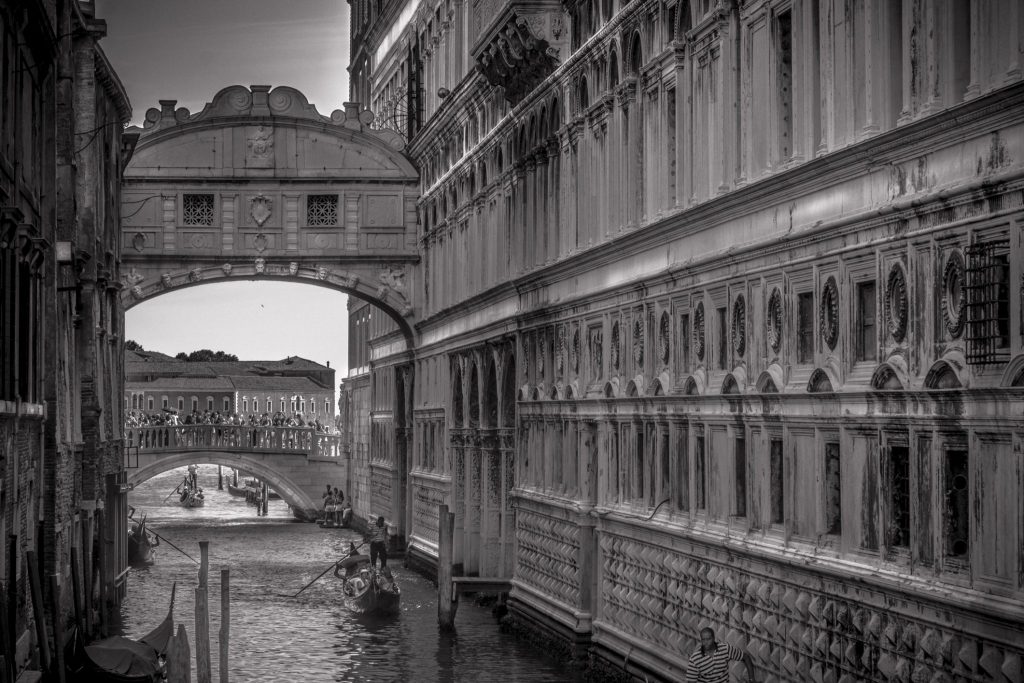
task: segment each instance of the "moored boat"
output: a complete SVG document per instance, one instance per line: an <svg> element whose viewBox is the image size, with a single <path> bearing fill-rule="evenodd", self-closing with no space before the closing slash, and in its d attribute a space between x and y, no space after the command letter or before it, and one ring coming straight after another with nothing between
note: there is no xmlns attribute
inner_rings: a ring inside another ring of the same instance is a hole
<svg viewBox="0 0 1024 683"><path fill-rule="evenodd" d="M400 590L390 570L386 568L378 569L370 565L369 556L356 553L353 546L349 556L339 562L335 569L335 576L342 579L345 604L352 611L359 614L369 614L384 615L395 614L400 611Z"/></svg>
<svg viewBox="0 0 1024 683"><path fill-rule="evenodd" d="M159 539L150 531L146 527L146 518L144 515L141 520L131 519L128 535L128 559L129 563L136 566L153 564L155 560L155 549L159 544Z"/></svg>

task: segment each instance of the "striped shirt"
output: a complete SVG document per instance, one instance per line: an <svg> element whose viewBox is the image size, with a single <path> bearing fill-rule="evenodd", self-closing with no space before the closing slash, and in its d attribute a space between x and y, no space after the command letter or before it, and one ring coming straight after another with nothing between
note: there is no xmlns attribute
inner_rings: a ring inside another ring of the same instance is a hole
<svg viewBox="0 0 1024 683"><path fill-rule="evenodd" d="M387 525L379 526L379 527L374 524L368 531L368 536L371 543L378 542L387 543Z"/></svg>
<svg viewBox="0 0 1024 683"><path fill-rule="evenodd" d="M744 652L725 643L719 642L713 651L705 654L699 645L690 656L687 671L686 683L729 683L729 661L743 661Z"/></svg>

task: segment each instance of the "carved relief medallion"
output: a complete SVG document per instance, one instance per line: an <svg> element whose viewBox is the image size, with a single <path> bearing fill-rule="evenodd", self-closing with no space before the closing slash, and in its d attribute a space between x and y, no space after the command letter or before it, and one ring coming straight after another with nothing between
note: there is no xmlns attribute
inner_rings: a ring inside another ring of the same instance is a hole
<svg viewBox="0 0 1024 683"><path fill-rule="evenodd" d="M893 264L888 277L885 295L887 325L890 333L896 342L902 342L906 332L908 317L908 302L907 287L903 269L900 264Z"/></svg>
<svg viewBox="0 0 1024 683"><path fill-rule="evenodd" d="M963 316L965 300L963 292L964 278L964 262L962 254L959 250L954 250L948 255L943 273L941 310L945 328L952 338L959 338L963 332L964 322Z"/></svg>
<svg viewBox="0 0 1024 683"><path fill-rule="evenodd" d="M273 129L265 126L257 126L249 135L247 139L246 165L250 167L263 168L274 167L274 146Z"/></svg>
<svg viewBox="0 0 1024 683"><path fill-rule="evenodd" d="M132 245L135 250L140 253L144 250L146 241L144 233L138 232L133 236Z"/></svg>
<svg viewBox="0 0 1024 683"><path fill-rule="evenodd" d="M741 294L736 297L733 307L732 324L732 344L734 352L738 358L745 355L745 314L746 312L744 296Z"/></svg>
<svg viewBox="0 0 1024 683"><path fill-rule="evenodd" d="M781 347L783 307L781 291L776 287L772 291L769 297L766 323L767 331L767 337L769 345L773 352L779 353Z"/></svg>
<svg viewBox="0 0 1024 683"><path fill-rule="evenodd" d="M830 350L834 350L838 341L839 323L839 297L837 284L834 277L830 276L826 281L822 289L819 314L820 318L820 330L822 339Z"/></svg>
<svg viewBox="0 0 1024 683"><path fill-rule="evenodd" d="M693 345L694 351L699 361L703 361L705 353L705 328L704 309L703 302L699 302L694 312L693 333Z"/></svg>

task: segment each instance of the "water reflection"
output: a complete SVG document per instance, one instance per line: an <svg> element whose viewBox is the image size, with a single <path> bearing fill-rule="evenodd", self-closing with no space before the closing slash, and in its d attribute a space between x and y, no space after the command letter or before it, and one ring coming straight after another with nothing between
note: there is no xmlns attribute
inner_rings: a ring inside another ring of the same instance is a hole
<svg viewBox="0 0 1024 683"><path fill-rule="evenodd" d="M438 631L436 620L436 590L432 582L394 562L392 568L403 592L401 614L391 617L351 614L344 605L340 582L330 571L297 596L289 598L344 554L350 541L361 542L359 535L349 530L329 530L294 521L284 501L270 500L268 517L257 517L255 508L227 492L217 490L217 466L205 465L198 473L208 501L204 508L183 508L173 496L165 505L161 502L184 476L184 468L156 476L129 494L129 504L148 515L150 526L168 541L198 559L200 539L210 541L210 586L212 680L218 680L221 569L230 569L230 655L231 683L279 681L283 682L360 681L583 681L570 667L500 631L489 610L466 600L460 604L455 635ZM197 565L162 542L154 565L130 571L127 598L121 611L123 634L137 638L152 628L166 612L173 582L179 583L174 617L189 633L191 651L195 653L194 590L197 584Z"/></svg>

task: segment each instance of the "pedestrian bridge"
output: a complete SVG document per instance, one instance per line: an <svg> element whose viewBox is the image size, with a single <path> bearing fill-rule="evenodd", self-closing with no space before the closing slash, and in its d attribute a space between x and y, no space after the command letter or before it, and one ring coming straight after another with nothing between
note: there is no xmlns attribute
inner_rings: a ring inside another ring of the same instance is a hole
<svg viewBox="0 0 1024 683"><path fill-rule="evenodd" d="M133 487L163 472L192 463L211 463L239 469L263 479L301 516L312 517L320 506L322 489L325 483L342 484L347 480L348 454L342 448L342 436L319 433L314 428L200 424L125 427L125 455L129 486Z"/></svg>

